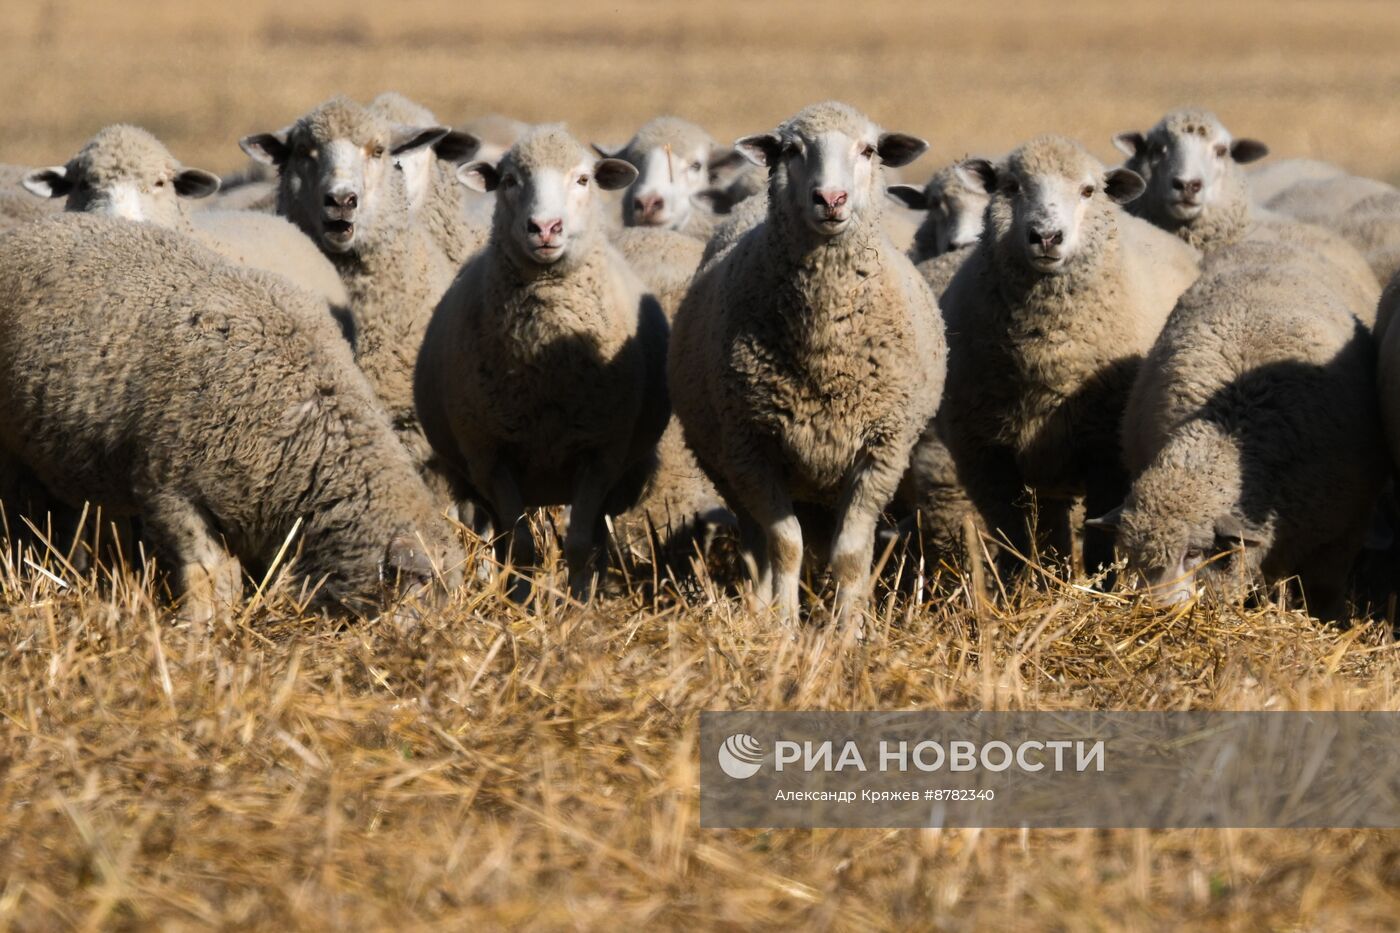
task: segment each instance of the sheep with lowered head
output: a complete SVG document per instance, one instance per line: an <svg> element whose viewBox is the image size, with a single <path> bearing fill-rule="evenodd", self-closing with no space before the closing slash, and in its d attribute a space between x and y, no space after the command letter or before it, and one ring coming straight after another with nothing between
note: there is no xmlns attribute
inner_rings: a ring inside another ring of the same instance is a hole
<svg viewBox="0 0 1400 933"><path fill-rule="evenodd" d="M315 300L276 276L237 267L175 231L85 214L65 214L36 222L0 240L0 451L32 472L53 495L75 507L91 501L109 515L134 514L170 566L191 616L204 617L242 592L241 566L261 575L298 522L302 522L294 570L327 601L360 612L379 603L384 581L398 575L417 586L458 580L463 556L341 341L327 340L314 324Z"/></svg>
<svg viewBox="0 0 1400 933"><path fill-rule="evenodd" d="M1069 516L1079 496L1093 515L1120 503L1129 481L1120 463L1119 424L1134 374L1178 298L1199 273L1197 251L1119 208L1142 192L1143 179L1127 169L1108 170L1075 142L1058 136L1043 136L1026 143L997 164L972 159L959 167L968 183L981 187L990 196L986 231L941 298L949 334L948 384L939 423L969 494L987 527L1027 554L1032 516L1023 505L1027 486L1041 502L1039 527L1047 533L1046 543L1066 559L1072 550ZM1091 571L1112 562L1111 541L1099 533L1085 534L1084 563Z"/></svg>
<svg viewBox="0 0 1400 933"><path fill-rule="evenodd" d="M103 128L65 164L32 171L24 178L24 187L33 194L48 199L64 198L65 209L153 223L187 234L237 264L272 272L323 298L343 325L348 321L348 296L333 267L301 232L281 218L258 212L217 210L189 211L186 201L208 197L219 190L220 178L208 172L183 166L156 137L140 127L120 124Z"/></svg>
<svg viewBox="0 0 1400 933"><path fill-rule="evenodd" d="M464 268L434 313L417 364L415 396L426 434L442 460L459 470L488 503L498 526L508 532L500 546L515 567L525 569L537 563L525 510L565 504L572 506L564 546L571 592L582 599L590 593L607 557L606 518L632 506L654 462L655 449L669 416L664 379L667 326L659 304L607 240L598 206L599 192L623 189L634 180L637 170L622 160L594 157L558 125L532 129L511 148L497 166L477 161L458 170L464 184L497 194L491 240ZM522 576L511 587L517 599L529 594L528 580Z"/></svg>
<svg viewBox="0 0 1400 933"><path fill-rule="evenodd" d="M805 543L831 536L829 562L836 589L835 617L851 625L866 598L878 518L893 496L909 461L911 447L939 405L946 351L936 302L908 259L890 242L882 224L884 165L906 165L926 149L925 141L900 133L886 132L849 105L830 102L807 107L772 132L741 139L735 146L770 173L766 217L702 269L676 316L669 364L672 401L692 450L736 515L755 574L757 596L789 624L799 618L799 581Z"/></svg>
<svg viewBox="0 0 1400 933"><path fill-rule="evenodd" d="M1306 259L1307 247L1248 242L1220 248L1197 283L1182 296L1140 372L1126 410L1124 455L1135 479L1123 505L1091 523L1116 530L1118 550L1145 585L1149 601L1166 607L1190 600L1203 585L1217 597L1235 600L1253 586L1298 577L1311 612L1327 620L1342 611L1348 575L1365 536L1387 469L1378 423L1374 341L1331 286L1315 277Z"/></svg>
<svg viewBox="0 0 1400 933"><path fill-rule="evenodd" d="M343 96L327 101L283 130L247 136L239 143L250 156L278 168L278 210L315 242L337 270L349 296L356 323L355 359L386 409L402 441L440 492L447 493L446 483L421 432L413 399L413 369L429 318L456 272L426 228L413 222L403 174L395 163L439 139L448 131L442 127L410 127L393 124Z"/></svg>

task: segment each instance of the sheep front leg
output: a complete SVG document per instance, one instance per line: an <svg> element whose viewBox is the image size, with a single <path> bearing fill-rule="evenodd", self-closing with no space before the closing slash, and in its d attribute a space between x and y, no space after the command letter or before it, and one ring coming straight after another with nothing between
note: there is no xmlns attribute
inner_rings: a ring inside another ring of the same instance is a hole
<svg viewBox="0 0 1400 933"><path fill-rule="evenodd" d="M607 565L607 536L604 509L608 494L617 480L617 471L612 463L598 460L581 467L576 474L574 495L571 505L569 523L564 542L565 559L569 570L569 585L571 596L582 601L588 601Z"/></svg>
<svg viewBox="0 0 1400 933"><path fill-rule="evenodd" d="M761 577L755 581L757 598L761 606L773 608L782 624L795 627L800 619L800 579L803 549L803 534L790 498L774 479L770 481L765 495L754 495L745 505L754 522L762 529L766 553L766 581Z"/></svg>
<svg viewBox="0 0 1400 933"><path fill-rule="evenodd" d="M491 470L488 487L490 491L492 509L503 531L496 543L497 559L513 577L508 578L507 595L512 601L523 604L529 599L532 588L530 577L523 571L536 566L537 558L534 539L525 514L523 499L513 473L505 463L498 460Z"/></svg>
<svg viewBox="0 0 1400 933"><path fill-rule="evenodd" d="M180 605L179 614L182 621L199 624L210 622L220 610L227 610L238 602L242 594L241 568L237 559L228 552L221 542L207 514L193 502L172 493L158 493L147 498L143 518L155 544L173 560L174 577Z"/></svg>
<svg viewBox="0 0 1400 933"><path fill-rule="evenodd" d="M877 455L886 451L868 452L850 471L837 511L836 530L829 560L835 591L834 616L838 625L856 625L859 613L867 601L871 566L874 555L875 533L880 514L892 497L904 471L901 464L886 462Z"/></svg>

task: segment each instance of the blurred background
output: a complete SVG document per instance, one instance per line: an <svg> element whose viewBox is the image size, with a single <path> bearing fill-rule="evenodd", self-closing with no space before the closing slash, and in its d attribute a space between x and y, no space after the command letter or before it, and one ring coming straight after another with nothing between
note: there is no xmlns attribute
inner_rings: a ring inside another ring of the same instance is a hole
<svg viewBox="0 0 1400 933"><path fill-rule="evenodd" d="M836 97L858 105L886 127L924 135L933 148L911 174L920 176L965 153L998 153L1041 131L1077 136L1106 160L1118 161L1108 139L1118 131L1147 128L1168 108L1195 103L1215 109L1236 134L1262 138L1278 155L1323 156L1355 172L1400 181L1400 4L1387 0L1076 0L1069 2L854 0L547 0L532 2L253 0L217 4L184 0L5 0L0 21L0 161L29 164L62 163L101 126L118 121L138 123L160 136L183 162L223 173L245 164L235 140L248 132L278 129L334 92L365 99L390 88L418 99L449 124L494 111L529 121L564 120L584 140L621 144L643 120L666 111L698 121L722 141L772 126L807 102Z"/></svg>

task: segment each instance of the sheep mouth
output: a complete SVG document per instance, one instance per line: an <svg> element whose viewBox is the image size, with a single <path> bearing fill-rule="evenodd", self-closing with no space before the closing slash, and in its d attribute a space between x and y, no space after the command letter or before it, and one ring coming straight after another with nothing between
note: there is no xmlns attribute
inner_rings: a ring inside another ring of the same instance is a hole
<svg viewBox="0 0 1400 933"><path fill-rule="evenodd" d="M348 246L353 239L356 227L352 221L337 219L323 219L323 238L330 246L342 248Z"/></svg>
<svg viewBox="0 0 1400 933"><path fill-rule="evenodd" d="M1201 203L1193 199L1182 199L1169 203L1168 211L1175 219L1188 220L1198 217L1204 207Z"/></svg>
<svg viewBox="0 0 1400 933"><path fill-rule="evenodd" d="M1065 261L1065 257L1061 254L1038 253L1034 254L1030 257L1031 263L1038 271L1053 271L1062 267Z"/></svg>
<svg viewBox="0 0 1400 933"><path fill-rule="evenodd" d="M827 214L825 215L817 215L812 218L813 225L818 232L825 235L835 235L841 233L850 225L851 215L837 215Z"/></svg>
<svg viewBox="0 0 1400 933"><path fill-rule="evenodd" d="M565 244L560 242L545 244L530 244L529 251L532 257L537 261L547 264L555 262L564 254Z"/></svg>

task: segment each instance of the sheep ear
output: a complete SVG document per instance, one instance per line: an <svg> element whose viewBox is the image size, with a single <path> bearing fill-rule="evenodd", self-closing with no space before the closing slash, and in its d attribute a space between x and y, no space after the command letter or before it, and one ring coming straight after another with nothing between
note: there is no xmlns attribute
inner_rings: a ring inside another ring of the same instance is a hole
<svg viewBox="0 0 1400 933"><path fill-rule="evenodd" d="M713 178L714 173L735 170L741 167L746 160L739 151L732 147L715 146L711 149L707 159L707 166Z"/></svg>
<svg viewBox="0 0 1400 933"><path fill-rule="evenodd" d="M1264 532L1256 527L1247 523L1230 512L1217 517L1214 523L1214 529L1217 537L1236 542L1249 546L1257 546L1263 544L1265 540Z"/></svg>
<svg viewBox="0 0 1400 933"><path fill-rule="evenodd" d="M290 127L274 133L265 133L248 135L239 140L239 146L249 157L260 163L273 166L280 166L285 162L290 152L287 142Z"/></svg>
<svg viewBox="0 0 1400 933"><path fill-rule="evenodd" d="M628 162L615 158L602 158L594 165L594 177L599 187L605 190L618 190L626 188L634 182L639 174L638 170Z"/></svg>
<svg viewBox="0 0 1400 933"><path fill-rule="evenodd" d="M971 190L990 194L995 191L997 183L997 170L987 159L968 159L958 164L955 168L955 175Z"/></svg>
<svg viewBox="0 0 1400 933"><path fill-rule="evenodd" d="M174 188L178 196L195 199L204 198L215 194L221 186L221 179L212 173L198 169L186 168L176 174L174 178Z"/></svg>
<svg viewBox="0 0 1400 933"><path fill-rule="evenodd" d="M474 135L460 130L450 130L433 144L432 148L437 158L450 163L462 163L476 155L481 147L481 140Z"/></svg>
<svg viewBox="0 0 1400 933"><path fill-rule="evenodd" d="M1241 164L1245 164L1256 161L1267 155L1269 151L1265 144L1259 141L1243 137L1232 142L1230 152L1234 161Z"/></svg>
<svg viewBox="0 0 1400 933"><path fill-rule="evenodd" d="M500 180L500 174L496 166L489 162L478 161L458 166L456 173L458 181L470 189L482 193L494 191L498 187Z"/></svg>
<svg viewBox="0 0 1400 933"><path fill-rule="evenodd" d="M1121 505L1096 518L1086 518L1085 526L1112 531L1116 530L1120 524L1124 506Z"/></svg>
<svg viewBox="0 0 1400 933"><path fill-rule="evenodd" d="M421 127L395 126L391 133L389 144L390 154L397 156L411 153L425 146L433 146L450 132L448 128L439 126Z"/></svg>
<svg viewBox="0 0 1400 933"><path fill-rule="evenodd" d="M724 189L711 187L702 190L691 195L690 199L692 203L715 214L721 215L730 214L737 202Z"/></svg>
<svg viewBox="0 0 1400 933"><path fill-rule="evenodd" d="M24 176L22 184L25 189L38 197L51 198L65 197L75 185L67 176L67 166L52 166L47 168L31 171Z"/></svg>
<svg viewBox="0 0 1400 933"><path fill-rule="evenodd" d="M1118 168L1107 171L1104 176L1104 192L1114 202L1120 204L1128 203L1141 195L1146 190L1146 184L1143 178L1131 169Z"/></svg>
<svg viewBox="0 0 1400 933"><path fill-rule="evenodd" d="M742 156L754 165L771 168L777 163L782 146L780 138L776 134L768 133L749 136L736 140L734 147Z"/></svg>
<svg viewBox="0 0 1400 933"><path fill-rule="evenodd" d="M886 192L892 199L901 203L912 210L926 211L928 207L928 200L924 189L916 186L905 184L897 184L886 187Z"/></svg>
<svg viewBox="0 0 1400 933"><path fill-rule="evenodd" d="M893 167L898 167L906 165L918 158L927 150L928 144L925 140L908 134L893 132L882 133L878 141L877 150L883 164Z"/></svg>
<svg viewBox="0 0 1400 933"><path fill-rule="evenodd" d="M1116 134L1112 140L1113 144L1117 149L1130 158L1136 157L1144 151L1146 144L1145 136L1141 132L1132 131Z"/></svg>
<svg viewBox="0 0 1400 933"><path fill-rule="evenodd" d="M610 148L596 143L591 143L590 146L601 158L620 158L626 146L619 146Z"/></svg>

